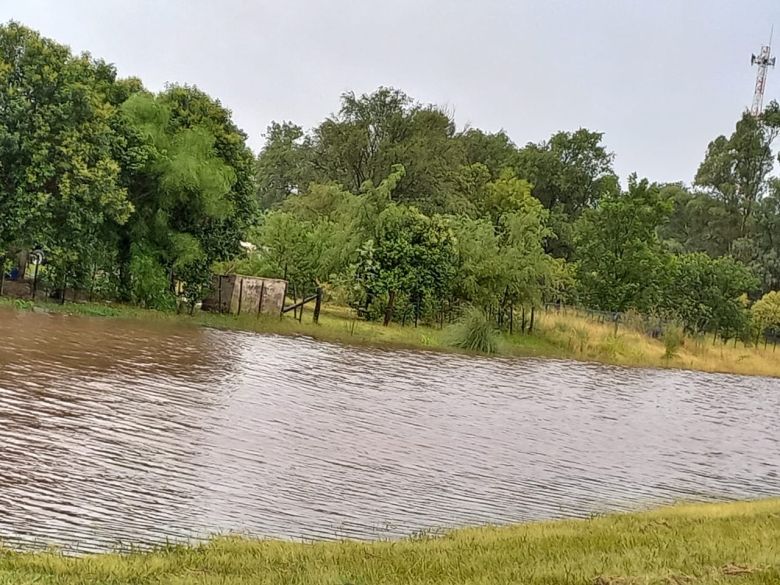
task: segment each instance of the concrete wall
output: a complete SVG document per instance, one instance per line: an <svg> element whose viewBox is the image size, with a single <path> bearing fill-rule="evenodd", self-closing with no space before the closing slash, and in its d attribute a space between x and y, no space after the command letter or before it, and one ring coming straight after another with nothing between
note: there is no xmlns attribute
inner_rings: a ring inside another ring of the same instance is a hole
<svg viewBox="0 0 780 585"><path fill-rule="evenodd" d="M229 275L216 275L213 280L212 292L203 302L203 309L215 312L235 314L256 314L259 310L262 314L275 315L280 315L284 304L287 283L283 280L254 277L231 274Z"/></svg>

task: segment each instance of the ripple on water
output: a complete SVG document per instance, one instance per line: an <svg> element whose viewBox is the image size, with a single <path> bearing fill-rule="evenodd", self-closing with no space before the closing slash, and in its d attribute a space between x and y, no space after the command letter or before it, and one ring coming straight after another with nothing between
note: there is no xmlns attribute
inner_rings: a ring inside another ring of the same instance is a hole
<svg viewBox="0 0 780 585"><path fill-rule="evenodd" d="M676 371L653 371L560 361L487 359L415 352L356 349L305 340L159 324L0 311L0 506L0 539L29 546L57 544L83 551L102 550L122 544L144 545L229 532L283 538L396 537L421 529L583 515L684 499L745 498L780 494L780 381Z"/></svg>

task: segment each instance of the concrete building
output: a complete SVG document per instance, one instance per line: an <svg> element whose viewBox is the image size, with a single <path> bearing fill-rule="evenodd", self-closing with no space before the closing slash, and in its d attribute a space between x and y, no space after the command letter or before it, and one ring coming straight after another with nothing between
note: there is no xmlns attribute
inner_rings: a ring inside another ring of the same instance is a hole
<svg viewBox="0 0 780 585"><path fill-rule="evenodd" d="M284 306L287 281L279 279L273 279L231 274L227 275L214 275L211 294L203 302L202 308L209 311L236 315L249 313L256 314L281 315Z"/></svg>

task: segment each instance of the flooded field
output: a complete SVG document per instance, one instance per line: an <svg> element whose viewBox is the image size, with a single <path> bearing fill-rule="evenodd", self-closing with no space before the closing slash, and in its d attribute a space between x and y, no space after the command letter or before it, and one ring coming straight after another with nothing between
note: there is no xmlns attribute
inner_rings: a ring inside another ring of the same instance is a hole
<svg viewBox="0 0 780 585"><path fill-rule="evenodd" d="M505 360L344 347L307 340L202 329L173 324L0 311L0 540L21 546L61 545L80 552L195 538L226 532L281 538L388 538L424 530L483 523L501 523L633 509L683 499L729 499L780 496L780 380L683 372L641 370L549 360Z"/></svg>

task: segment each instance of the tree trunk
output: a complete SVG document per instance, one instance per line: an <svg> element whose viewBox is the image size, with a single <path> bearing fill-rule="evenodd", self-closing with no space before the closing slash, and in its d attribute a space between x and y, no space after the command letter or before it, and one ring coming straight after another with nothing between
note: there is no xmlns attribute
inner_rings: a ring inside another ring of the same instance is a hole
<svg viewBox="0 0 780 585"><path fill-rule="evenodd" d="M535 309L533 306L531 307L530 320L528 332L531 333L533 332L535 317Z"/></svg>
<svg viewBox="0 0 780 585"><path fill-rule="evenodd" d="M132 299L132 285L130 268L131 258L131 239L127 234L123 234L120 239L118 245L118 254L117 258L119 266L119 285L118 296L120 301L129 303Z"/></svg>
<svg viewBox="0 0 780 585"><path fill-rule="evenodd" d="M26 249L20 251L17 256L18 270L18 276L15 278L20 281L24 281L26 270L27 265L29 261L29 253Z"/></svg>
<svg viewBox="0 0 780 585"><path fill-rule="evenodd" d="M513 333L513 303L510 303L509 310L509 332L511 336Z"/></svg>
<svg viewBox="0 0 780 585"><path fill-rule="evenodd" d="M392 319L394 307L395 299L395 290L391 290L388 294L388 302L385 311L383 326L388 326Z"/></svg>

